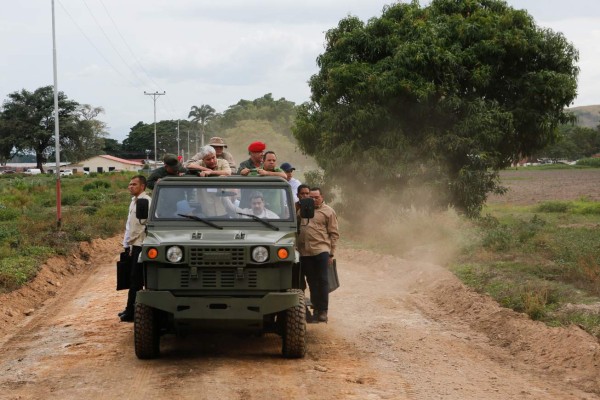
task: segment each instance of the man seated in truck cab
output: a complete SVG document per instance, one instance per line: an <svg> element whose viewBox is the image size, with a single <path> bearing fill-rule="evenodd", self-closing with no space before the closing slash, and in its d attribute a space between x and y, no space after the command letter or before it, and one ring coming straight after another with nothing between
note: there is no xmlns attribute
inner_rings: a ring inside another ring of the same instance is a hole
<svg viewBox="0 0 600 400"><path fill-rule="evenodd" d="M234 213L248 214L253 215L260 218L269 219L280 219L279 215L265 207L265 202L264 197L262 193L257 191L253 191L250 196L250 208L241 208L236 206L232 203L230 199L225 200L225 204L228 210Z"/></svg>

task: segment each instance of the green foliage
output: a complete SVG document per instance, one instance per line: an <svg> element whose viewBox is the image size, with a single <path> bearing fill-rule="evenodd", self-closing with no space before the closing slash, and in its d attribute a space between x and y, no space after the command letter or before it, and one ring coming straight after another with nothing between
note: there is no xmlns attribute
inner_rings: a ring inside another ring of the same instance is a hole
<svg viewBox="0 0 600 400"><path fill-rule="evenodd" d="M130 197L127 187L131 174L106 174L99 178L93 178L82 176L75 176L67 180L62 180L62 204L69 207L63 207L61 230L56 229L55 191L48 189L56 183L53 177L44 176L10 180L0 180L0 279L0 292L14 289L33 277L46 258L54 254L67 255L82 241L89 241L95 238L107 238L123 231ZM99 202L96 197L102 197Z"/></svg>
<svg viewBox="0 0 600 400"><path fill-rule="evenodd" d="M347 17L326 33L326 50L318 58L319 72L310 79L311 101L300 107L293 131L302 151L314 156L329 182L335 182L346 192L353 192L357 184L371 196L390 191L405 192L416 186L426 185L437 197L437 207L452 205L472 216L477 215L489 193L501 192L497 172L514 160L533 153L556 140L558 126L573 119L564 109L576 97L577 51L561 34L537 27L532 17L524 11L511 9L504 1L492 0L484 2L435 0L422 9L418 2L393 4L385 8L380 18L372 18L366 24L354 17ZM359 200L358 196L341 196L347 201Z"/></svg>
<svg viewBox="0 0 600 400"><path fill-rule="evenodd" d="M33 92L24 89L19 92L10 93L7 100L3 102L0 114L0 129L2 136L0 143L0 151L7 155L2 146L12 144L20 152L28 152L35 153L38 168L42 169L42 163L48 161L48 157L53 151L55 137L54 100L53 86L46 86L37 89ZM76 161L79 155L86 155L90 149L99 148L94 144L99 142L102 135L105 135L103 123L95 119L96 114L89 114L93 108L86 105L81 106L76 102L68 99L64 92L58 92L58 100L61 132L60 139L63 150L70 155L72 160Z"/></svg>
<svg viewBox="0 0 600 400"><path fill-rule="evenodd" d="M473 240L451 269L461 280L478 291L489 294L501 304L552 325L565 325L583 320L582 326L589 332L600 337L600 329L597 318L591 318L590 313L584 313L578 308L574 311L562 310L569 304L600 302L600 244L597 233L597 227L600 222L600 213L583 213L582 210L592 209L597 210L600 203L583 199L570 202L562 201L545 202L531 207L489 208L490 214L477 220L477 224L473 226Z"/></svg>
<svg viewBox="0 0 600 400"><path fill-rule="evenodd" d="M184 120L163 120L156 123L157 150L158 152L157 159L160 160L167 153L177 154L177 140L176 142L178 123L181 143L184 143L186 133L191 132L192 139L198 139L199 130L192 122ZM140 121L131 128L127 138L123 142L121 153L122 158L131 158L146 159L147 155L145 150L150 150L149 158L154 160L154 123L144 123Z"/></svg>
<svg viewBox="0 0 600 400"><path fill-rule="evenodd" d="M535 153L538 158L549 158L553 160L565 159L570 160L577 160L582 158L589 157L600 152L600 131L597 129L593 129L585 127L569 125L564 125L559 127L559 135L556 142Z"/></svg>
<svg viewBox="0 0 600 400"><path fill-rule="evenodd" d="M240 122L246 120L259 120L268 121L275 131L291 139L292 137L291 128L296 112L296 107L294 103L283 98L278 100L274 100L270 92L262 97L254 100L241 100L236 104L231 106L221 115L216 118L209 128L217 131L234 128Z"/></svg>
<svg viewBox="0 0 600 400"><path fill-rule="evenodd" d="M16 209L12 208L0 207L0 221L10 221L15 220L19 217L21 213Z"/></svg>
<svg viewBox="0 0 600 400"><path fill-rule="evenodd" d="M314 160L299 153L295 144L287 137L275 130L273 124L265 120L243 120L236 123L235 127L223 130L220 135L225 138L229 150L232 154L238 164L249 157L247 150L249 143L253 141L258 140L265 142L268 149L276 152L278 165L284 162L289 162L296 168L295 177L302 181L301 173L315 167Z"/></svg>
<svg viewBox="0 0 600 400"><path fill-rule="evenodd" d="M577 161L577 165L583 166L587 166L591 167L600 168L600 158L583 158L585 159L580 159Z"/></svg>
<svg viewBox="0 0 600 400"><path fill-rule="evenodd" d="M34 277L37 271L37 261L35 257L15 256L13 257L0 258L0 292L4 292L16 289Z"/></svg>
<svg viewBox="0 0 600 400"><path fill-rule="evenodd" d="M540 212L553 213L563 213L568 212L571 207L571 202L563 201L549 201L540 203L536 208L536 211Z"/></svg>
<svg viewBox="0 0 600 400"><path fill-rule="evenodd" d="M111 187L111 183L103 180L98 179L91 182L89 182L83 185L82 190L85 192L92 190L101 189L108 189Z"/></svg>

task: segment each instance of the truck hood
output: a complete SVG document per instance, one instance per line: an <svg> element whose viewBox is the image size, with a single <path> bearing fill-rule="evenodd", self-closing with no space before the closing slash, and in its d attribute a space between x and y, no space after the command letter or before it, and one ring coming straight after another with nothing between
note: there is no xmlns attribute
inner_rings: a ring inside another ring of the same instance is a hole
<svg viewBox="0 0 600 400"><path fill-rule="evenodd" d="M223 230L225 231L213 230L209 231L205 230L154 230L150 232L144 242L145 245L171 244L190 245L202 245L206 244L215 245L226 245L263 244L267 245L278 244L294 244L296 232L286 231L247 230L241 229L239 230Z"/></svg>

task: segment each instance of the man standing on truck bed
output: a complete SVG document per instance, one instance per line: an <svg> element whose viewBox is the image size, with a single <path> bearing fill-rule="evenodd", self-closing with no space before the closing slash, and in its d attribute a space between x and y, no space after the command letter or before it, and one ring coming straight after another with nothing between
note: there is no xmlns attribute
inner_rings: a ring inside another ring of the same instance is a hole
<svg viewBox="0 0 600 400"><path fill-rule="evenodd" d="M205 145L200 149L199 153L195 155L193 159L188 160L184 165L188 169L188 173L194 173L201 177L218 176L227 176L231 175L231 170L229 162L226 159L218 158L215 149L209 145Z"/></svg>
<svg viewBox="0 0 600 400"><path fill-rule="evenodd" d="M152 172L148 178L147 183L147 187L153 191L155 185L158 180L167 176L180 176L184 175L187 171L181 164L178 158L173 154L166 154L163 159L164 166L157 168Z"/></svg>
<svg viewBox="0 0 600 400"><path fill-rule="evenodd" d="M337 242L339 238L337 217L335 211L324 203L320 187L310 188L310 197L314 200L315 206L314 218L308 219L302 219L300 225L300 233L298 239L298 248L300 255L301 268L307 279L310 291L310 296L314 309L314 322L327 322L328 318L329 289L328 274L328 265L333 262Z"/></svg>
<svg viewBox="0 0 600 400"><path fill-rule="evenodd" d="M143 287L143 265L138 263L138 257L142 249L141 245L146 236L145 224L145 220L138 220L136 217L136 203L138 199L147 199L150 203L151 197L145 193L146 185L146 177L142 175L136 175L130 181L128 187L129 192L133 196L131 200L126 226L124 241L123 243L126 250L129 249L129 253L131 261L131 277L126 308L119 315L121 322L133 322L135 301L137 292Z"/></svg>

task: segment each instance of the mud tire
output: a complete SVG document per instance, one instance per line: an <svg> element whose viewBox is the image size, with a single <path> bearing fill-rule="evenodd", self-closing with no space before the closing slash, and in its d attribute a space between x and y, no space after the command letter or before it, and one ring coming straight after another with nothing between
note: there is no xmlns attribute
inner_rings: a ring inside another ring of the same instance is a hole
<svg viewBox="0 0 600 400"><path fill-rule="evenodd" d="M299 304L290 308L283 312L282 341L282 355L286 358L301 358L305 356L307 348L306 339L306 310L304 292L298 289L291 289L288 291L297 293L299 297Z"/></svg>
<svg viewBox="0 0 600 400"><path fill-rule="evenodd" d="M157 310L143 304L136 303L135 307L134 326L134 343L136 356L140 359L153 359L159 357L160 338L160 334Z"/></svg>

